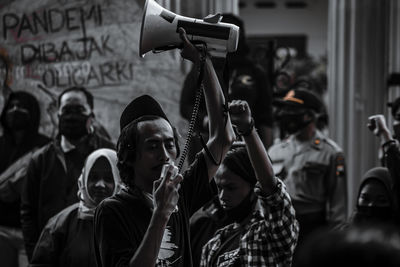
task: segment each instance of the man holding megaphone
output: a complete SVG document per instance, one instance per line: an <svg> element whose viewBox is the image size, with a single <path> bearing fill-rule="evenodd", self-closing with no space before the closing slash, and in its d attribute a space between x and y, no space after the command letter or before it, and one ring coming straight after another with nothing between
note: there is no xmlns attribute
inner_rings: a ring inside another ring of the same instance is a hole
<svg viewBox="0 0 400 267"><path fill-rule="evenodd" d="M121 116L120 123L121 133L117 145L118 165L121 178L127 189L112 197L103 201L97 208L94 223L96 257L98 266L175 266L188 267L192 266L192 258L189 233L189 217L199 208L212 198L212 191L209 183L212 179L235 137L229 116L225 108L225 99L209 55L204 49L198 49L189 40L184 28L178 28L180 42L183 43L182 57L191 61L199 68L203 69L204 94L210 121L209 133L210 139L186 172L177 174L173 163L179 155L176 132L158 102L148 95L141 96L135 99L126 107Z"/></svg>

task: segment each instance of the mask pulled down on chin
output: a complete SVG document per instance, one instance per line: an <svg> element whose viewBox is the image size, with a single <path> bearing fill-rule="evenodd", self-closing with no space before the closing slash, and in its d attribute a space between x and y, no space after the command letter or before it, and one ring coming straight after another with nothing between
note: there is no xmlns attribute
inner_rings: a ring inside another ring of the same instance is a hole
<svg viewBox="0 0 400 267"><path fill-rule="evenodd" d="M227 210L225 210L225 216L226 214L225 220L229 221L230 222L240 222L245 219L248 215L252 213L253 209L254 206L257 199L251 190L249 193L242 201L239 205L231 209Z"/></svg>

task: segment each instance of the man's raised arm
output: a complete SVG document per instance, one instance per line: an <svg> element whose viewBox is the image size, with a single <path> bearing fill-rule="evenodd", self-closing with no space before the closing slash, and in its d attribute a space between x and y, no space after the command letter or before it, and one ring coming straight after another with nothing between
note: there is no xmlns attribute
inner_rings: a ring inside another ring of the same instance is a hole
<svg viewBox="0 0 400 267"><path fill-rule="evenodd" d="M201 55L188 39L184 30L180 27L179 32L184 43L184 47L182 51L182 56L194 63L196 68L200 69L203 60L204 63L204 75L203 79L206 107L209 120L209 138L207 143L207 147L210 154L206 153L206 162L208 169L208 176L210 181L213 177L235 138L235 136L227 110L225 110L225 100L224 95L210 57L204 52L205 59L201 60Z"/></svg>

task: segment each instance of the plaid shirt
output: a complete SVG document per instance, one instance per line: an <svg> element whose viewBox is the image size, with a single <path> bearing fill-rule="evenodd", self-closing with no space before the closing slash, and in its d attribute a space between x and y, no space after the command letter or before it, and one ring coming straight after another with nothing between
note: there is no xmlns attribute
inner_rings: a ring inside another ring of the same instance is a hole
<svg viewBox="0 0 400 267"><path fill-rule="evenodd" d="M258 182L254 190L258 198L257 205L249 222L245 225L241 225L237 223L231 224L217 231L215 235L203 248L200 266L210 267L213 259L220 255L216 255L223 241L234 231L242 227L237 256L239 257L241 266L291 266L292 258L296 244L299 230L299 226L295 216L295 211L291 204L291 200L282 181L278 180L277 188L275 192L269 196L265 196ZM218 266L231 266L226 261L225 264ZM229 257L233 258L231 254Z"/></svg>

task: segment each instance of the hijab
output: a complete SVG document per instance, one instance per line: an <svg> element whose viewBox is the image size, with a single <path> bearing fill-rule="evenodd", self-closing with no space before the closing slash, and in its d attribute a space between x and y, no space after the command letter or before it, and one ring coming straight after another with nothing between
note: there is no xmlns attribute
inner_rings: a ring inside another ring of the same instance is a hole
<svg viewBox="0 0 400 267"><path fill-rule="evenodd" d="M81 174L78 180L78 187L79 185L78 193L78 197L80 200L79 208L78 217L82 219L89 219L93 218L95 209L97 206L95 202L91 197L88 191L88 178L92 168L96 161L101 157L103 157L107 159L111 167L111 171L114 179L114 186L113 195L119 192L123 187L119 174L117 166L117 156L115 151L110 149L103 148L94 151L88 156L86 160Z"/></svg>

